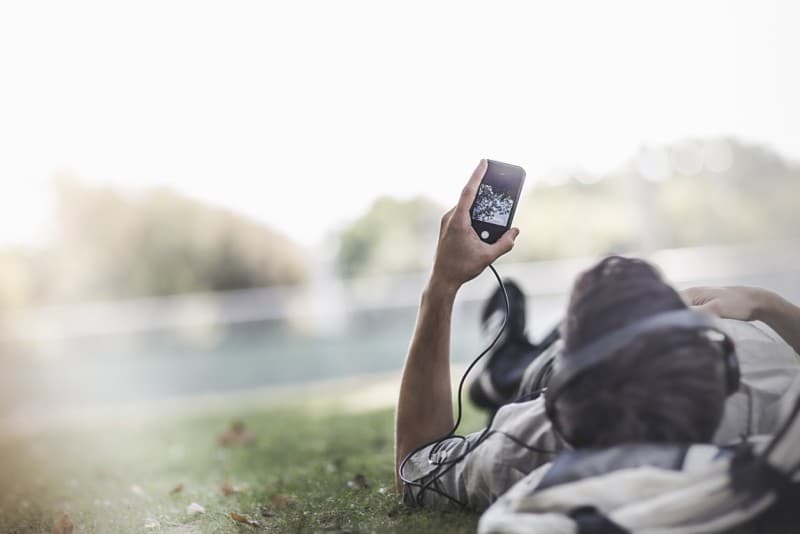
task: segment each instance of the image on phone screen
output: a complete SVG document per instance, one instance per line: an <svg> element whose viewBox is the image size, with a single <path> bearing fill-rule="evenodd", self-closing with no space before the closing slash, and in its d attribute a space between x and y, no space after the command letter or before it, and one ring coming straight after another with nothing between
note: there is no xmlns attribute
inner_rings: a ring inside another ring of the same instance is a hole
<svg viewBox="0 0 800 534"><path fill-rule="evenodd" d="M472 219L500 226L507 226L514 204L517 184L508 184L504 188L502 183L481 183L477 194L472 213Z"/></svg>

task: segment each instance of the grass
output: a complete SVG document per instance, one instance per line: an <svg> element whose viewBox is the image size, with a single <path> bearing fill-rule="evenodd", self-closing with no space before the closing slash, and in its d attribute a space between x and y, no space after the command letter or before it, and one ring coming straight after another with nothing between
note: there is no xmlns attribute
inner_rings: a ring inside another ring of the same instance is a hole
<svg viewBox="0 0 800 534"><path fill-rule="evenodd" d="M46 431L30 437L0 437L0 533L52 532L54 521L66 513L79 533L318 532L474 532L478 515L456 510L411 509L402 505L393 489L393 410L387 409L357 414L331 410L312 410L299 405L275 406L243 414L187 415L163 415L138 424L107 423L79 429ZM216 439L235 420L241 420L255 436L254 443L221 448ZM245 526L229 518L232 511L259 521L260 527ZM187 506L195 501L205 508L205 514L188 515ZM241 490L226 497L220 488L226 482ZM474 411L467 413L467 422L476 427L482 417ZM365 478L368 487L348 486L359 474ZM181 483L182 491L170 493Z"/></svg>

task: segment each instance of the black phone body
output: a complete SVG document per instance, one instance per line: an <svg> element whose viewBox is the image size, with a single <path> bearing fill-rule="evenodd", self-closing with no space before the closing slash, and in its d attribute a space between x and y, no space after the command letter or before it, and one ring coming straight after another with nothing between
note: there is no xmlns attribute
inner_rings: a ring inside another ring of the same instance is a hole
<svg viewBox="0 0 800 534"><path fill-rule="evenodd" d="M487 160L487 169L470 210L472 225L478 235L484 242L495 243L511 226L525 178L525 172L522 167L492 160Z"/></svg>

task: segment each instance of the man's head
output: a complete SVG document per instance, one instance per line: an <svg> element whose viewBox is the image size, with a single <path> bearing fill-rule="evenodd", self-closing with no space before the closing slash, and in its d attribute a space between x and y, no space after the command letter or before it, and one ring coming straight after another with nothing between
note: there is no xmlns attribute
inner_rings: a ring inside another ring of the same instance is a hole
<svg viewBox="0 0 800 534"><path fill-rule="evenodd" d="M621 349L614 357L589 369L568 383L555 402L559 426L573 445L601 447L628 442L709 442L722 416L725 399L725 369L718 349L704 337L678 330L662 330L645 335ZM657 271L644 261L610 256L579 277L573 288L564 329L564 358L567 359L584 347L608 333L645 318L669 311L687 308L678 294L662 280Z"/></svg>

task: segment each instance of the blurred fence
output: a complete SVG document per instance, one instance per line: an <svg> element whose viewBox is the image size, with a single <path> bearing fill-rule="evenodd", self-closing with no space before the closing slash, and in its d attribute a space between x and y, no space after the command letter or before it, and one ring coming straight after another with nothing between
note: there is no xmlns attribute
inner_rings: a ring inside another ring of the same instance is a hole
<svg viewBox="0 0 800 534"><path fill-rule="evenodd" d="M1 318L0 331L0 413L22 408L115 403L238 390L397 370L402 366L426 274L339 280L322 273L305 287L286 287L32 309ZM649 256L676 286L745 284L768 287L800 303L800 240L731 247L709 247L660 251ZM515 279L529 296L529 331L537 338L561 318L574 275L592 264L592 258L519 264L505 263L497 267L502 276ZM493 277L488 272L466 286L459 294L453 320L453 360L461 363L477 354L483 338L477 322L481 303L496 287Z"/></svg>

